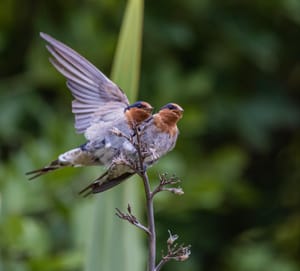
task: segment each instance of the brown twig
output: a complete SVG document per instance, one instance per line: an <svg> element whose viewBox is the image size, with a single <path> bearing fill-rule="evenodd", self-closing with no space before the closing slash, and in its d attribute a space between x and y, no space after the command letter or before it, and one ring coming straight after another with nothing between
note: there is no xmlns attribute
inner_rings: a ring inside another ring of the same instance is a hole
<svg viewBox="0 0 300 271"><path fill-rule="evenodd" d="M175 234L176 235L172 235L170 231L168 231L169 233L169 237L167 241L167 246L168 250L167 255L163 256L161 260L158 264L155 269L155 271L159 271L165 263L169 262L171 260L180 261L184 261L188 259L191 253L190 248L191 247L190 245L186 246L180 245L178 248L178 244L174 242L178 239L179 236Z"/></svg>
<svg viewBox="0 0 300 271"><path fill-rule="evenodd" d="M175 194L180 195L184 194L183 190L179 187L175 188L170 188L164 187L168 185L173 185L181 182L182 181L175 176L168 177L168 174L164 173L159 175L160 182L156 188L155 188L151 194L152 199L157 193L158 193L162 191L168 191Z"/></svg>
<svg viewBox="0 0 300 271"><path fill-rule="evenodd" d="M131 209L131 205L130 207L129 203L127 209L128 213L125 213L121 211L117 208L116 209L116 214L119 218L127 221L137 227L141 229L147 233L147 234L151 234L150 233L147 227L146 227L138 221L138 219L132 214Z"/></svg>

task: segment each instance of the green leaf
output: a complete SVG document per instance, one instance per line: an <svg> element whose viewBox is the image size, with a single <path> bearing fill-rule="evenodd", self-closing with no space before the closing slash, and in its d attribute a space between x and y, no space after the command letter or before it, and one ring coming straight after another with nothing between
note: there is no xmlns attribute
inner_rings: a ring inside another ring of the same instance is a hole
<svg viewBox="0 0 300 271"><path fill-rule="evenodd" d="M136 178L132 178L116 188L97 196L93 217L92 228L89 238L87 261L84 269L88 271L103 270L122 270L139 271L143 269L145 256L140 231L128 223L117 218L115 214L115 208L126 209L128 202L132 205L134 213L138 218L140 213L137 189L138 184ZM142 33L143 17L143 0L130 0L127 5L124 20L122 25L112 71L112 80L118 84L127 94L131 102L137 99L139 77L140 73L140 64Z"/></svg>
<svg viewBox="0 0 300 271"><path fill-rule="evenodd" d="M142 36L143 14L143 0L129 0L124 19L121 29L119 40L115 57L112 70L112 79L123 89L124 89L130 100L132 102L137 99L139 78L140 76L140 64L141 52Z"/></svg>

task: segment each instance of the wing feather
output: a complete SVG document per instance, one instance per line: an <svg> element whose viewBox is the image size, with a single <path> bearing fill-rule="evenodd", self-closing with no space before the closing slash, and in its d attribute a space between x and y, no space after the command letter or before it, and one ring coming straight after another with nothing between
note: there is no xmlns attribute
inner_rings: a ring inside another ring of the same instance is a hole
<svg viewBox="0 0 300 271"><path fill-rule="evenodd" d="M70 81L68 81L67 84L68 88L72 88L73 90L73 94L75 98L77 96L75 95L84 94L86 96L92 97L93 98L91 104L92 102L96 103L98 98L99 100L100 98L100 97L99 93L89 91L91 90L86 88L85 88L74 82ZM86 103L85 106L87 106Z"/></svg>
<svg viewBox="0 0 300 271"><path fill-rule="evenodd" d="M129 105L129 101L123 91L113 82L109 79L99 70L87 60L72 49L48 35L44 33L40 33L40 36L49 43L46 47L52 56L49 60L52 64L60 73L66 77L67 81L67 85L71 92L74 98L72 105L72 111L75 115L75 128L78 133L85 133L88 128L95 122L108 121L112 121L119 116L120 108L124 108Z"/></svg>
<svg viewBox="0 0 300 271"><path fill-rule="evenodd" d="M96 87L98 86L96 82L93 81L93 78L89 77L88 74L83 73L81 69L79 72L79 70L70 65L69 64L67 60L65 60L63 55L59 54L59 50L57 53L55 50L55 49L48 45L46 45L47 50L53 55L55 60L54 60L52 64L60 66L63 68L64 67L68 67L69 70L72 75L72 73L76 76L87 83L95 86Z"/></svg>

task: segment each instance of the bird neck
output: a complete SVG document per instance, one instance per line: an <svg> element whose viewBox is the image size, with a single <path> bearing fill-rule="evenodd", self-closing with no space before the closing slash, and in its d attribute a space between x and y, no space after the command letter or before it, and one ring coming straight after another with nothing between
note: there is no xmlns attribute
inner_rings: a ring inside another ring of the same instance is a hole
<svg viewBox="0 0 300 271"><path fill-rule="evenodd" d="M154 123L157 128L163 132L169 133L172 137L173 136L177 133L178 129L176 124L180 118L180 117L177 113L168 111L169 112L159 112L159 113L154 115Z"/></svg>
<svg viewBox="0 0 300 271"><path fill-rule="evenodd" d="M130 110L127 110L125 113L126 118L128 122L131 127L132 129L134 125L138 125L140 124L151 116L151 113L146 112L143 110L138 109L134 108Z"/></svg>

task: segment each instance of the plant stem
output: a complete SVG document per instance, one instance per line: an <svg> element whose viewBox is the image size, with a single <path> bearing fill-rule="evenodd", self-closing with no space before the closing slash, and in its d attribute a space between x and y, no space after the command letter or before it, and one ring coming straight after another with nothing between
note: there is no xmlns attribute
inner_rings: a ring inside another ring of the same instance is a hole
<svg viewBox="0 0 300 271"><path fill-rule="evenodd" d="M144 184L144 187L146 196L147 210L148 230L149 230L148 239L149 248L148 255L148 271L155 271L156 251L156 235L155 228L154 215L153 200L151 194L150 186L148 176L146 170L141 176L143 180Z"/></svg>
<svg viewBox="0 0 300 271"><path fill-rule="evenodd" d="M141 146L140 134L136 126L134 128L136 134L137 142L137 149L139 160L139 174L143 180L145 193L146 197L146 207L149 234L148 232L148 243L149 247L148 256L148 271L155 271L156 253L156 239L155 224L154 215L153 198L150 186L149 180L146 169L144 167L143 158L141 148L142 144Z"/></svg>
<svg viewBox="0 0 300 271"><path fill-rule="evenodd" d="M156 267L155 271L160 271L163 265L169 261L163 258Z"/></svg>

